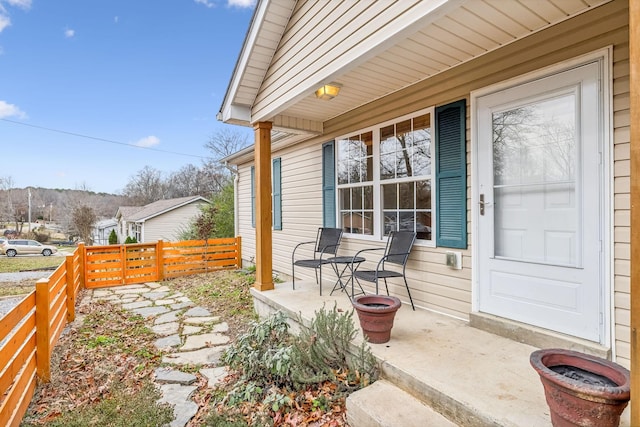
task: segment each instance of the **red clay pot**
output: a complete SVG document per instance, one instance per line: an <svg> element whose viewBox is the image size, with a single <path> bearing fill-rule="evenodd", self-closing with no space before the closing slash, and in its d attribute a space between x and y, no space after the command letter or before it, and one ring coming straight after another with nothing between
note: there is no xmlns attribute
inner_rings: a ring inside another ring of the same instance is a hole
<svg viewBox="0 0 640 427"><path fill-rule="evenodd" d="M630 398L630 374L627 369L611 361L579 352L561 349L546 349L533 352L530 357L530 363L540 376L545 392L546 399L551 411L551 419L553 427L617 427L620 422L620 417ZM563 369L575 372L562 374ZM581 372L571 368L578 368ZM601 378L594 377L594 373Z"/></svg>
<svg viewBox="0 0 640 427"><path fill-rule="evenodd" d="M384 295L362 295L355 298L352 303L358 315L363 333L368 339L369 343L378 344L389 342L391 331L393 325L395 314L401 305L401 301L397 297Z"/></svg>

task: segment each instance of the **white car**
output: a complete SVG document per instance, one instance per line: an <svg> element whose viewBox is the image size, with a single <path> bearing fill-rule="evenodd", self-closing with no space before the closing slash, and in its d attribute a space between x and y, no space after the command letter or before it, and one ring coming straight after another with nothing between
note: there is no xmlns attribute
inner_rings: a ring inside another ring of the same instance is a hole
<svg viewBox="0 0 640 427"><path fill-rule="evenodd" d="M9 240L0 246L0 252L7 255L9 257L13 257L17 255L34 254L41 254L44 256L49 256L57 252L57 247L49 245L44 245L34 240L17 239L15 240Z"/></svg>

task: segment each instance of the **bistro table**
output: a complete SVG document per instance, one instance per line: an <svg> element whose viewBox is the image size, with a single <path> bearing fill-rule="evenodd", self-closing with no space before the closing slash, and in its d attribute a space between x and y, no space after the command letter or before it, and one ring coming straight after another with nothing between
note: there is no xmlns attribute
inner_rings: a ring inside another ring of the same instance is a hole
<svg viewBox="0 0 640 427"><path fill-rule="evenodd" d="M340 289L349 296L348 287L350 281L351 283L351 293L350 298L353 298L355 292L354 287L354 283L353 272L358 268L360 264L366 260L364 257L342 256L338 256L336 257L328 258L327 262L332 265L338 279L333 288L330 295L332 295L335 290ZM365 293L360 284L358 283L360 289L360 293L364 294ZM344 282L345 275L350 277Z"/></svg>

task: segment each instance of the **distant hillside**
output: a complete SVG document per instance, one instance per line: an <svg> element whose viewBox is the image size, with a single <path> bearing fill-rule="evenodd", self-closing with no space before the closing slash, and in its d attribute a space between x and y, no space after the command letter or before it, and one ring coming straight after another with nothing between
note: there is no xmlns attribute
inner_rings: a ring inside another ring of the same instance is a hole
<svg viewBox="0 0 640 427"><path fill-rule="evenodd" d="M16 216L23 216L26 222L29 210L29 189L31 194L31 221L41 220L52 221L62 224L69 223L73 211L76 207L85 206L92 208L99 219L114 217L119 206L134 204L126 197L119 195L81 190L59 189L50 189L38 187L29 188L14 188L7 190L0 190L0 222L10 223L15 221Z"/></svg>

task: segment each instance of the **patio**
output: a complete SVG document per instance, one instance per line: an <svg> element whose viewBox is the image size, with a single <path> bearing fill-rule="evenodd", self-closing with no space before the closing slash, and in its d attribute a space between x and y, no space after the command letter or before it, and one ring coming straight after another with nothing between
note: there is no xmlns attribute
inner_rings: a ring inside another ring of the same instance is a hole
<svg viewBox="0 0 640 427"><path fill-rule="evenodd" d="M390 341L384 344L371 344L372 351L382 363L381 383L375 388L366 388L350 397L348 403L350 422L356 427L367 425L393 425L402 419L404 426L418 425L443 426L452 424L435 414L435 420L425 424L425 415L414 416L415 422L401 418L408 413L423 414L430 412L426 404L459 426L550 426L549 410L545 401L541 382L529 363L529 355L537 348L471 327L467 322L417 308L415 312L405 304L397 313ZM292 317L300 316L307 323L324 303L329 308L335 304L346 311L352 309L348 297L336 291L332 297L327 291L319 297L318 286L312 281L297 281L293 291L291 282L277 283L274 290L262 292L252 289L256 311L261 317L279 309ZM402 401L402 406L393 404L394 397L405 392L418 399L412 402L408 397ZM623 415L621 426L630 426L628 406ZM357 316L354 312L354 320L359 328ZM364 414L371 419L359 418Z"/></svg>

